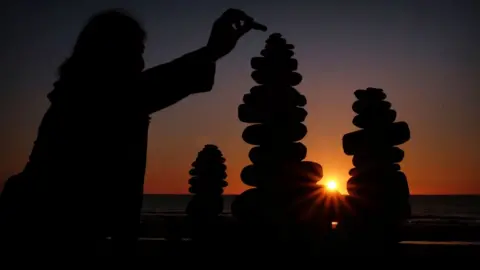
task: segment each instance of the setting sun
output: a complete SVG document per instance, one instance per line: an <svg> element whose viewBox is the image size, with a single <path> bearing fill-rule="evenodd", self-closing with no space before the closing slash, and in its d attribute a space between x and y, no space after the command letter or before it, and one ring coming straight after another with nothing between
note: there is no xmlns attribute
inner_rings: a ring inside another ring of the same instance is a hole
<svg viewBox="0 0 480 270"><path fill-rule="evenodd" d="M338 186L337 181L333 179L330 179L325 182L321 181L319 181L318 180L317 185L322 185L322 182L325 183L325 186L327 190L332 191L336 191L338 190Z"/></svg>
<svg viewBox="0 0 480 270"><path fill-rule="evenodd" d="M337 185L336 181L332 180L329 180L326 185L327 189L333 191L333 190L337 190Z"/></svg>

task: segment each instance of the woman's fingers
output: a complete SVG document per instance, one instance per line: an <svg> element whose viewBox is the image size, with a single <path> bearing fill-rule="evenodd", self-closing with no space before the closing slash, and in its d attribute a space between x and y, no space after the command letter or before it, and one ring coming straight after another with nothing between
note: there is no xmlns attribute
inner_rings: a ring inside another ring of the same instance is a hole
<svg viewBox="0 0 480 270"><path fill-rule="evenodd" d="M229 23L233 23L237 21L244 20L244 21L251 20L253 21L253 19L244 12L240 10L236 9L228 9L222 16L225 20L231 22Z"/></svg>
<svg viewBox="0 0 480 270"><path fill-rule="evenodd" d="M244 12L240 10L236 9L229 9L222 15L223 19L229 23L234 24L238 30L241 27L237 27L238 23L242 21L244 22L243 26L246 28L242 31L253 29L262 31L266 31L267 27L266 26L255 21L252 17L248 15Z"/></svg>

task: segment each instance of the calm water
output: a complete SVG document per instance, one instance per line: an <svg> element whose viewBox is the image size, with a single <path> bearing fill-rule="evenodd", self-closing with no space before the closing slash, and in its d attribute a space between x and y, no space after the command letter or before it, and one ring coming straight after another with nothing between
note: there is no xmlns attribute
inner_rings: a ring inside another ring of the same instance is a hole
<svg viewBox="0 0 480 270"><path fill-rule="evenodd" d="M462 218L469 219L480 220L480 196L450 196L416 195L411 197L412 213L414 217L427 218L457 219ZM145 195L143 209L144 212L183 212L192 196L190 195ZM225 195L224 212L229 213L230 211L230 206L235 196Z"/></svg>

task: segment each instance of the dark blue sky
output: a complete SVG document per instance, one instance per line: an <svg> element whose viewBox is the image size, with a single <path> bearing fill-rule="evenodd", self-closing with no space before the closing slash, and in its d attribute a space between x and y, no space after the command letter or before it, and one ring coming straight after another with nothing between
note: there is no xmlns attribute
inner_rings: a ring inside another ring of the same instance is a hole
<svg viewBox="0 0 480 270"><path fill-rule="evenodd" d="M324 166L326 177L336 178L343 187L352 161L342 153L341 135L356 129L351 123L354 114L351 110L354 89L372 86L384 88L399 117L411 124L412 140L404 146L407 156L403 164L413 193L480 193L478 163L480 159L480 127L479 123L480 57L480 4L473 0L439 1L314 1L310 0L284 1L172 1L13 1L2 1L0 30L2 34L0 65L0 180L20 170L26 161L42 116L48 105L46 94L52 89L56 68L69 54L80 30L92 13L111 7L127 8L143 23L149 35L145 56L147 67L165 62L204 45L207 40L212 22L229 7L241 8L269 27L268 33L248 33L234 52L219 62L215 88L211 93L193 96L155 115L151 125L146 192L182 193L186 191L190 163L205 143L217 143L229 162L230 186L226 192L237 193L245 188L239 179L240 170L249 163L247 156L250 147L240 139L244 125L237 120L237 108L244 94L254 85L249 64L250 58L259 54L269 33L281 32L294 46L304 80L297 88L308 97L308 136L303 140L309 149L308 159L317 161ZM186 125L178 126L175 121L182 121ZM206 115L210 121L201 121Z"/></svg>

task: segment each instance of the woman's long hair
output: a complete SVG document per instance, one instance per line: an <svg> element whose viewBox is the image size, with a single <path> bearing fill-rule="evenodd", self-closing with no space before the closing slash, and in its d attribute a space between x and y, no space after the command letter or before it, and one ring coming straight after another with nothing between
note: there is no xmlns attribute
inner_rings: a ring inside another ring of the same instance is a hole
<svg viewBox="0 0 480 270"><path fill-rule="evenodd" d="M101 73L104 76L109 73L113 73L135 71L141 71L143 68L143 48L146 34L141 25L127 11L120 9L114 9L101 12L90 18L78 37L71 56L59 67L58 72L60 80L70 78L80 78L84 79L90 75Z"/></svg>

